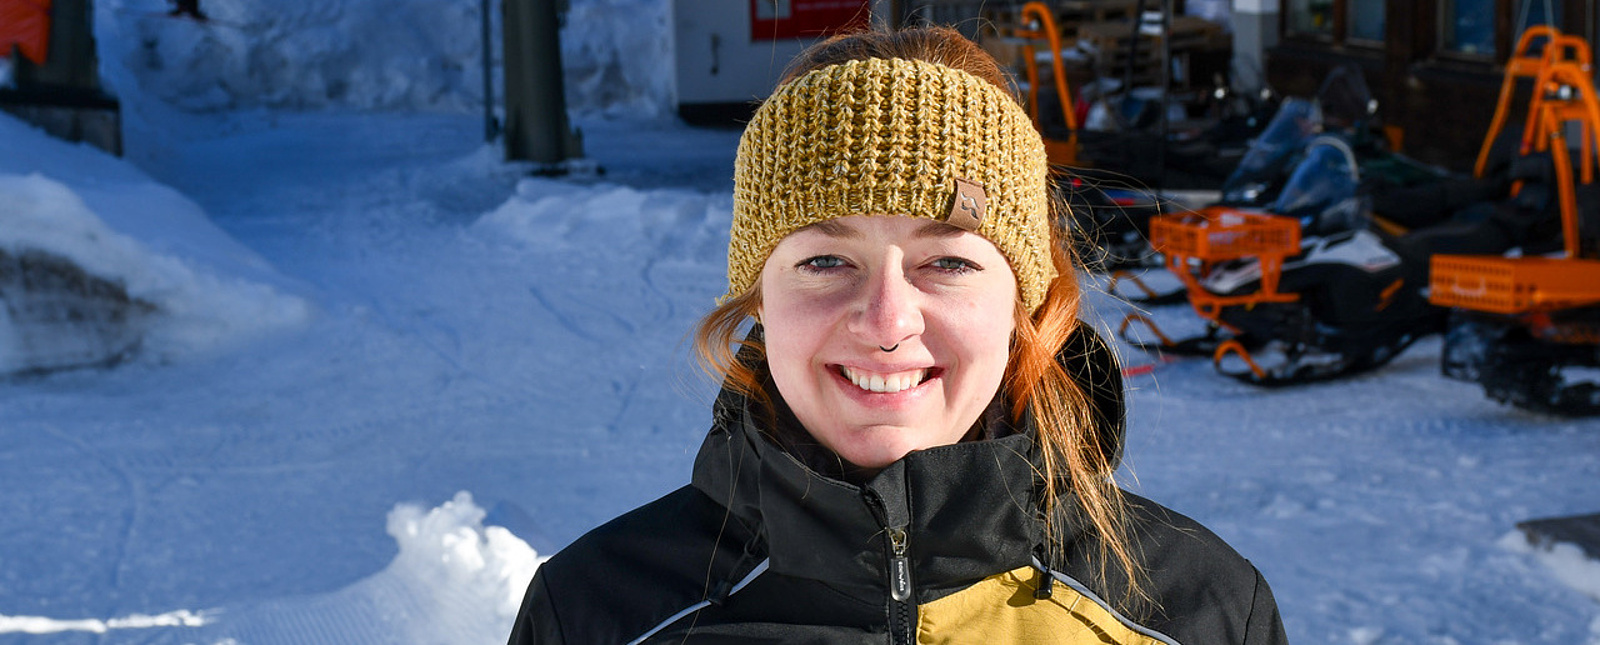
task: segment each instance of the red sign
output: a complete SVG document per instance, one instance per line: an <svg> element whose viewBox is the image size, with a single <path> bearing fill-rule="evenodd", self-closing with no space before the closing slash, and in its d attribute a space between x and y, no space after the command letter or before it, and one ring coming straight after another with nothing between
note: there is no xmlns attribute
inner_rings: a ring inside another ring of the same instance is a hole
<svg viewBox="0 0 1600 645"><path fill-rule="evenodd" d="M823 37L867 27L870 16L870 0L751 0L752 41Z"/></svg>
<svg viewBox="0 0 1600 645"><path fill-rule="evenodd" d="M0 57L9 57L14 47L35 64L44 64L47 54L50 29L50 0L0 0Z"/></svg>

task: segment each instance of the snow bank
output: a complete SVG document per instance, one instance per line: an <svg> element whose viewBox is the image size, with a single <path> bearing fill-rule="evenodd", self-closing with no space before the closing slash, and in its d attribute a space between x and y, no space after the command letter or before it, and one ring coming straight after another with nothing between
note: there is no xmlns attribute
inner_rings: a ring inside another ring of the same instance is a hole
<svg viewBox="0 0 1600 645"><path fill-rule="evenodd" d="M672 189L643 190L608 184L585 186L544 179L525 179L518 183L516 194L496 209L479 218L470 230L485 238L508 240L531 248L574 247L585 249L606 249L614 258L624 254L645 264L673 260L707 270L706 284L722 283L724 265L718 261L707 263L706 258L725 258L728 224L731 219L731 196ZM612 260L611 269L621 268Z"/></svg>
<svg viewBox="0 0 1600 645"><path fill-rule="evenodd" d="M89 147L56 141L6 115L0 115L0 147L30 150L30 155L13 155L0 159L0 248L15 255L32 249L67 259L94 276L122 285L129 297L155 306L157 313L144 334L143 352L164 359L206 351L302 324L311 317L311 306L304 299L281 292L286 283L266 262L215 227L197 205L170 188L157 184L130 166Z"/></svg>
<svg viewBox="0 0 1600 645"><path fill-rule="evenodd" d="M378 578L391 577L417 589L428 590L424 595L429 604L422 612L405 615L412 624L407 630L418 643L471 643L496 642L509 632L528 585L538 567L544 560L525 542L503 527L482 525L487 512L474 504L471 495L464 491L439 507L426 511L415 505L398 505L388 518L388 533L397 540L400 551L394 562Z"/></svg>
<svg viewBox="0 0 1600 645"><path fill-rule="evenodd" d="M388 516L388 533L397 541L399 553L384 570L339 591L310 597L284 599L267 604L219 613L219 620L193 634L210 643L227 639L258 645L285 643L463 645L503 642L510 630L527 586L538 566L544 561L528 544L502 527L482 525L486 512L475 504L469 492L460 492L450 501L429 510L410 504L398 504Z"/></svg>
<svg viewBox="0 0 1600 645"><path fill-rule="evenodd" d="M113 631L171 629L185 642L276 644L280 643L474 645L505 640L529 582L543 560L528 544L503 527L482 525L486 514L465 490L438 507L426 510L415 504L399 504L389 513L387 530L399 547L399 553L383 571L334 593L289 599L251 607L200 612L183 610L155 616L139 615L103 620L0 615L0 633L40 634L83 632L103 634Z"/></svg>
<svg viewBox="0 0 1600 645"><path fill-rule="evenodd" d="M66 258L92 275L123 284L130 298L154 305L160 315L145 337L144 350L166 358L211 349L237 337L254 337L275 329L295 325L309 318L309 305L300 299L279 294L268 286L197 272L179 258L158 254L134 239L111 229L68 186L38 174L24 176L0 175L0 248L18 255L33 249Z"/></svg>
<svg viewBox="0 0 1600 645"><path fill-rule="evenodd" d="M9 633L46 634L69 632L85 632L103 634L116 630L143 629L162 627L198 627L208 623L204 616L184 610L154 616L139 614L105 620L93 619L63 620L32 616L12 616L0 615L0 634Z"/></svg>
<svg viewBox="0 0 1600 645"><path fill-rule="evenodd" d="M161 0L113 0L98 7L102 40L128 71L140 89L171 104L190 110L212 110L259 106L310 108L337 106L367 109L396 108L461 109L481 103L480 0L390 0L363 2L326 2L314 0L208 0L200 4L211 20L204 22L165 16L168 4ZM133 89L118 85L119 94Z"/></svg>
<svg viewBox="0 0 1600 645"><path fill-rule="evenodd" d="M573 0L562 35L562 53L569 112L580 115L633 118L654 117L670 113L675 104L675 77L668 0Z"/></svg>
<svg viewBox="0 0 1600 645"><path fill-rule="evenodd" d="M97 4L101 56L113 58L104 71L119 95L142 92L185 110L202 111L260 107L311 109L334 107L373 110L427 110L460 111L481 109L483 99L481 30L482 0L207 0L200 5L211 20L204 22L166 16L166 0L109 0ZM672 106L672 75L667 0L573 0L562 39L570 110L578 114L653 118ZM494 84L502 85L500 1L493 0Z"/></svg>

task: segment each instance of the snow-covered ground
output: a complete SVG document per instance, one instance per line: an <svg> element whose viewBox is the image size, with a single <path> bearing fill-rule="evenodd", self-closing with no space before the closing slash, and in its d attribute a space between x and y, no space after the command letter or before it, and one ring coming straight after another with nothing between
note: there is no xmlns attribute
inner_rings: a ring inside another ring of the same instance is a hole
<svg viewBox="0 0 1600 645"><path fill-rule="evenodd" d="M178 113L125 66L117 77L131 116L129 163L49 139L0 114L0 248L42 244L107 274L159 305L143 352L120 367L0 381L0 643L479 643L500 641L536 562L600 522L686 482L714 389L694 369L684 336L721 291L736 132L686 129L643 108L586 112L586 145L607 174L592 180L529 179L483 142L480 116L414 98L375 114L365 94L301 113L253 95ZM1313 387L1261 391L1216 376L1206 361L1168 363L1133 379L1125 484L1208 524L1260 567L1276 590L1291 638L1298 643L1600 644L1600 566L1569 548L1530 548L1512 528L1519 520L1600 511L1600 420L1566 420L1511 410L1437 374L1438 342L1424 341L1379 373ZM569 27L585 49L606 60L605 35L642 27ZM661 88L615 87L596 105L659 101ZM1110 325L1129 308L1103 294L1091 298L1091 316ZM659 15L597 0L587 10L647 22ZM1162 325L1181 330L1194 314L1176 306L1152 312ZM371 37L350 21L367 9L328 9L329 23ZM244 15L260 3L216 1L214 15Z"/></svg>

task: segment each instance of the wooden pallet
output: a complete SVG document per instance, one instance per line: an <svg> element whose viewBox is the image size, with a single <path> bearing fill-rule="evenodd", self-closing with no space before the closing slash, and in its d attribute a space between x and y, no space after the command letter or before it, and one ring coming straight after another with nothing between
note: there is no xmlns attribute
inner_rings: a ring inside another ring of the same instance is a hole
<svg viewBox="0 0 1600 645"><path fill-rule="evenodd" d="M1130 72L1129 44L1132 40L1132 22L1122 21L1085 24L1079 30L1079 38L1084 48L1095 52L1097 56L1096 70L1100 75L1121 78ZM1188 59L1197 54L1229 49L1231 43L1219 24L1194 16L1174 16L1167 36L1169 53L1174 61L1183 61L1180 65L1185 68L1190 67ZM1136 58L1131 59L1132 78L1135 85L1158 85L1162 76L1162 36L1141 33ZM1174 79L1174 86L1181 89L1186 83Z"/></svg>
<svg viewBox="0 0 1600 645"><path fill-rule="evenodd" d="M1056 0L1045 2L1053 8L1058 30L1064 47L1072 47L1079 36L1080 26L1087 24L1131 20L1137 6L1137 0ZM1020 9L1020 4L1014 6L993 7L987 5L983 10L982 17L985 21L1002 29L1008 26L1018 24Z"/></svg>
<svg viewBox="0 0 1600 645"><path fill-rule="evenodd" d="M1174 16L1166 35L1172 51L1210 49L1229 46L1229 41L1220 24L1195 16ZM1126 51L1132 37L1132 24L1126 21L1107 21L1080 25L1078 32L1078 38L1086 41L1101 52ZM1141 33L1140 49L1148 49L1159 51L1163 35Z"/></svg>

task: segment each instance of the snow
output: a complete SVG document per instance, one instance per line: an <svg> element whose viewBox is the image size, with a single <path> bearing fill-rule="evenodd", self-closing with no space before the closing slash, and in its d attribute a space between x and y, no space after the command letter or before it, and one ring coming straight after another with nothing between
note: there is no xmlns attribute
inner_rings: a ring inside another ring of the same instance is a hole
<svg viewBox="0 0 1600 645"><path fill-rule="evenodd" d="M416 67L389 67L390 45L355 48L417 17L385 16L361 3L282 3L280 23L262 16L277 3L204 2L218 20L262 20L283 39L213 29L241 60L284 55L287 69L312 70L345 56L373 70L397 69L407 82L354 84L341 101L299 84L275 89L237 69L183 89L177 76L223 63L186 59L136 73L125 55L103 56L132 121L126 161L51 139L0 114L0 248L50 247L159 304L145 351L121 366L0 382L0 643L476 643L501 641L536 563L592 527L687 482L714 391L693 365L686 334L722 291L735 131L689 129L640 106L664 97L660 77L622 69L661 45L607 34L647 34L667 15L659 3L575 2L574 11L619 22L614 28L567 25L578 49L613 68L602 98L579 117L590 155L607 170L599 179L531 179L482 140L482 118L471 110L469 72L455 86ZM1550 418L1501 406L1438 374L1438 340L1427 339L1375 374L1310 387L1262 390L1218 377L1206 360L1163 363L1132 379L1124 484L1207 524L1253 561L1272 584L1293 641L1309 643L1600 643L1596 564L1559 545L1537 550L1505 537L1518 520L1594 512L1600 486L1600 421ZM105 52L137 52L148 28L163 38L193 24L131 16L161 3L98 3ZM286 46L289 31L320 15L350 50ZM1110 329L1132 308L1099 292L1089 297L1089 317ZM1167 331L1195 332L1198 319L1181 305L1148 312ZM395 4L396 8L462 22L464 2ZM469 98L444 100L418 88L447 86ZM1123 345L1131 365L1150 359Z"/></svg>
<svg viewBox="0 0 1600 645"><path fill-rule="evenodd" d="M210 22L168 16L168 0L104 0L95 3L103 69L117 95L146 94L190 111L234 110L244 108L296 108L399 109L453 112L480 110L484 96L482 15L486 5L494 19L490 34L497 96L504 81L499 57L501 1L497 0L407 0L326 2L315 0L208 0L200 4ZM563 25L562 51L569 108L579 115L646 118L667 114L674 106L668 0L580 0L572 3Z"/></svg>
<svg viewBox="0 0 1600 645"><path fill-rule="evenodd" d="M149 616L137 614L126 617L106 620L89 619L77 620L60 620L29 616L0 616L0 633L9 633L47 634L71 631L80 631L102 634L112 630L179 626L192 627L203 626L206 622L204 618L187 611L179 611L157 616Z"/></svg>
<svg viewBox="0 0 1600 645"><path fill-rule="evenodd" d="M305 323L313 311L306 301L284 290L289 287L264 259L212 225L198 206L171 188L156 183L135 169L55 142L10 116L0 116L0 136L20 150L37 150L39 154L11 154L0 160L0 221L6 222L0 248L14 253L29 248L67 258L94 275L119 279L131 297L155 305L169 314L145 336L145 349L153 355L168 357L210 350Z"/></svg>

